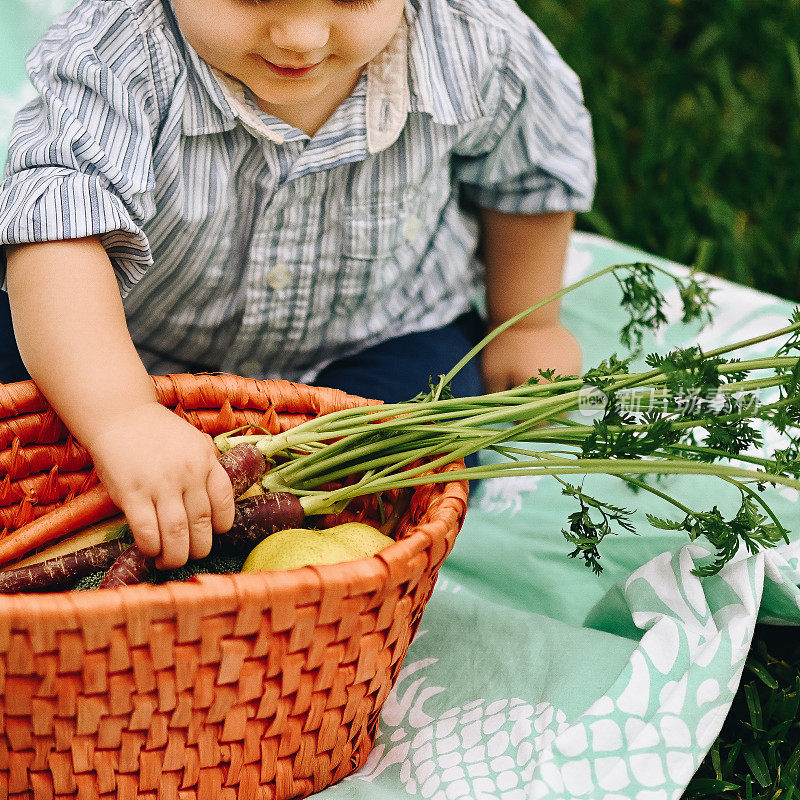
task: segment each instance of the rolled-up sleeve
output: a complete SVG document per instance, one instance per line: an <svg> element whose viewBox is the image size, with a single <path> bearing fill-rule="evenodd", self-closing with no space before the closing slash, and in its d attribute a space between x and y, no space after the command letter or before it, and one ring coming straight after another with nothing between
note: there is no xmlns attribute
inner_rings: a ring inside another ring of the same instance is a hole
<svg viewBox="0 0 800 800"><path fill-rule="evenodd" d="M506 32L507 48L497 62L493 93L497 98L485 138L460 154L456 161L455 172L465 195L479 206L509 213L538 213L564 211L586 211L591 208L596 181L596 167L590 114L585 107L579 80L536 26L526 20L518 30Z"/></svg>
<svg viewBox="0 0 800 800"><path fill-rule="evenodd" d="M32 51L27 62L28 74L38 96L20 111L14 120L4 180L0 187L0 271L5 285L5 245L52 241L98 236L110 256L123 296L152 263L149 245L141 227L154 215L152 156L152 143L157 132L158 112L146 41L127 5L113 2L83 3L52 27Z"/></svg>

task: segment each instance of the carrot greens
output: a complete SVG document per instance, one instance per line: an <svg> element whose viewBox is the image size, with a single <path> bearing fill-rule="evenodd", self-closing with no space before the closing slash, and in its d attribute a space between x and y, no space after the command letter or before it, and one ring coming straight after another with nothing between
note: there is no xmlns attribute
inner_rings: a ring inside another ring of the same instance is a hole
<svg viewBox="0 0 800 800"><path fill-rule="evenodd" d="M709 321L711 304L710 288L693 274L683 277L647 263L610 266L575 283L500 325L424 393L406 402L357 408L324 415L276 435L235 430L215 438L222 453L242 443L257 446L271 465L261 481L265 491L295 494L307 516L341 511L353 498L440 481L519 475L545 475L555 478L578 505L563 533L573 548L570 556L583 558L588 567L600 572L598 544L609 534L632 529L631 511L593 497L565 477L596 474L613 475L639 491L648 492L673 505L676 518L646 517L656 529L685 532L692 540L704 535L717 550L713 563L697 568L698 574L714 574L735 555L742 543L750 553L787 539L788 531L771 510L762 492L769 485L800 490L800 314L797 310L784 328L705 352L696 346L646 356L644 369L632 370L647 331L656 331L667 322L665 296L655 282L660 275L669 277L683 305L683 322ZM547 370L516 388L477 397L453 397L449 388L456 373L497 335L529 314L590 282L610 274L617 279L630 320L621 331L621 342L629 353L624 359L613 354L581 376L563 376ZM670 474L713 476L740 493L739 509L728 518L716 507L694 510L658 486L658 477ZM478 451L492 451L505 459L440 473L433 471ZM776 341L773 355L738 359L747 348ZM770 428L785 444L764 454L764 431Z"/></svg>

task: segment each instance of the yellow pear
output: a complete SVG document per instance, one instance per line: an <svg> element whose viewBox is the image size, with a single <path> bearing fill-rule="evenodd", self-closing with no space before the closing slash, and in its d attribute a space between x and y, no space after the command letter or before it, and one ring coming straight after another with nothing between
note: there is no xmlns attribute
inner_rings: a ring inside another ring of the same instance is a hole
<svg viewBox="0 0 800 800"><path fill-rule="evenodd" d="M356 560L371 556L395 541L370 526L362 523L345 523L328 529L316 530L299 528L276 532L259 543L249 554L242 568L242 572L292 569L314 564L328 564Z"/></svg>
<svg viewBox="0 0 800 800"><path fill-rule="evenodd" d="M383 534L375 528L367 524L356 522L348 522L328 529L327 533L334 536L340 542L345 543L351 546L360 553L359 557L368 557L373 555L390 544L394 543L393 539Z"/></svg>

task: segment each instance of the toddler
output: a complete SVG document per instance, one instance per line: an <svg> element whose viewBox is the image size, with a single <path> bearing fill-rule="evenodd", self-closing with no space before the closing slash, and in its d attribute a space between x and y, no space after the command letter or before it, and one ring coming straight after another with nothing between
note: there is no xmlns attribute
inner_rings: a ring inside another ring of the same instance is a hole
<svg viewBox="0 0 800 800"><path fill-rule="evenodd" d="M208 438L156 402L149 373L220 371L317 383L378 399L402 401L427 388L428 378L446 372L490 328L559 288L574 211L589 209L595 181L591 129L578 80L512 0L81 0L44 35L28 59L29 76L39 96L16 115L0 199L0 272L4 273L19 351L27 369L72 432L87 447L109 492L127 517L138 545L163 569L209 553L212 531L228 530L234 518L231 487ZM501 334L484 352L481 369L474 363L460 375L453 392L464 395L516 385L546 366L568 374L579 370L579 349L552 307ZM487 319L473 309L474 297L485 284ZM13 337L7 324L1 350L14 359Z"/></svg>

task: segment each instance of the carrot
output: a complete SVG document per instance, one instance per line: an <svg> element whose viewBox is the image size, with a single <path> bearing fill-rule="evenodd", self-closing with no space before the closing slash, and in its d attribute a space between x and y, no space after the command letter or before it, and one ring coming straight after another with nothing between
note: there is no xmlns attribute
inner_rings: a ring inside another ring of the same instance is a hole
<svg viewBox="0 0 800 800"><path fill-rule="evenodd" d="M98 588L113 588L138 583L154 569L154 558L145 555L135 543L127 547L113 563L99 583Z"/></svg>
<svg viewBox="0 0 800 800"><path fill-rule="evenodd" d="M408 509L414 492L414 488L408 487L400 490L396 498L395 503L390 514L382 525L378 529L381 533L394 539L396 530L403 516Z"/></svg>
<svg viewBox="0 0 800 800"><path fill-rule="evenodd" d="M305 512L299 498L291 493L275 492L240 500L235 505L235 517L233 526L228 532L216 535L237 549L250 549L269 535L279 530L300 527L305 519Z"/></svg>
<svg viewBox="0 0 800 800"><path fill-rule="evenodd" d="M234 497L238 497L263 476L267 466L265 457L255 445L248 443L240 443L218 457L219 462L225 470L232 483Z"/></svg>
<svg viewBox="0 0 800 800"><path fill-rule="evenodd" d="M119 508L113 503L102 483L97 485L50 512L21 527L0 540L0 565L21 556L34 548L119 513Z"/></svg>
<svg viewBox="0 0 800 800"><path fill-rule="evenodd" d="M118 515L109 519L84 528L75 534L62 539L55 543L42 549L37 549L33 554L0 567L0 573L28 566L91 547L98 544L120 538L129 531L124 515Z"/></svg>
<svg viewBox="0 0 800 800"><path fill-rule="evenodd" d="M116 560L128 545L118 539L113 541L98 544L28 566L10 570L0 573L0 593L30 592L57 588L97 570L109 568Z"/></svg>
<svg viewBox="0 0 800 800"><path fill-rule="evenodd" d="M11 475L12 479L20 475L28 475L48 471L56 464L62 472L71 472L80 471L91 467L91 459L87 451L78 442L70 438L65 441L49 444L34 444L17 448L13 447L0 451L0 471Z"/></svg>
<svg viewBox="0 0 800 800"><path fill-rule="evenodd" d="M75 494L81 492L98 481L90 478L88 472L59 472L58 468L54 468L49 471L36 474L13 480L8 476L0 480L0 505L5 506L21 502L26 497L34 499L37 505L49 504L63 499L71 493Z"/></svg>

